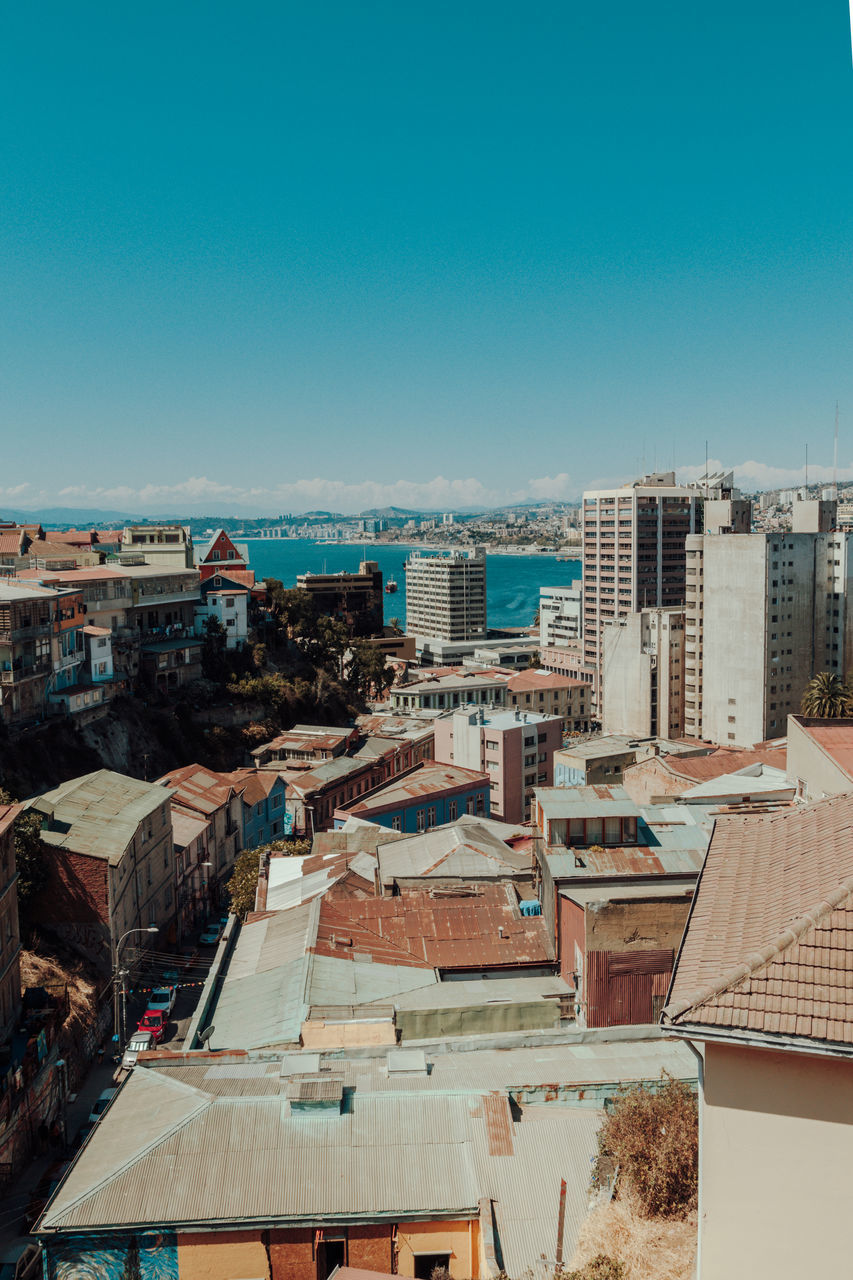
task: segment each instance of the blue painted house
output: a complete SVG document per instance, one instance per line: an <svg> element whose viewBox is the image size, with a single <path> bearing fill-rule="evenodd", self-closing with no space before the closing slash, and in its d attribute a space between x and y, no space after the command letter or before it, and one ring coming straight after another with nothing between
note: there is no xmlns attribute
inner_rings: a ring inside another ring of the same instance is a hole
<svg viewBox="0 0 853 1280"><path fill-rule="evenodd" d="M281 775L271 770L244 768L225 775L240 795L242 806L242 848L249 849L259 847L290 834L290 819L285 810L286 785Z"/></svg>
<svg viewBox="0 0 853 1280"><path fill-rule="evenodd" d="M414 834L456 820L465 813L490 817L490 780L487 774L455 766L427 761L335 810L334 827L339 830L350 816L408 834Z"/></svg>

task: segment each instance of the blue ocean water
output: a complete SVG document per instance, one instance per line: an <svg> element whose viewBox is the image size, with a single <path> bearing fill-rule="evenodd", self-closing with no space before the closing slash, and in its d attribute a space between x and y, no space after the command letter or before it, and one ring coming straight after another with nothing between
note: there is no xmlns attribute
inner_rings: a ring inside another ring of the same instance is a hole
<svg viewBox="0 0 853 1280"><path fill-rule="evenodd" d="M361 546L331 545L303 539L253 539L248 541L251 566L259 578L272 577L280 579L286 586L295 586L297 575L306 572L357 571L361 559L373 559L378 563L386 582L393 577L398 585L397 593L385 595L385 619L396 617L403 623L405 619L405 580L404 563L409 548L398 545L375 545ZM487 555L487 619L490 627L527 626L533 621L539 605L539 587L569 585L581 576L581 560L561 561L546 555Z"/></svg>

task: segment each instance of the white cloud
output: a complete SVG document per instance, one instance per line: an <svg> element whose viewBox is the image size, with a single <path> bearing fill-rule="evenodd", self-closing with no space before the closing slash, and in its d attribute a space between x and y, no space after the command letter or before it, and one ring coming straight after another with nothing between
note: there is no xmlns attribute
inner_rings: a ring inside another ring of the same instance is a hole
<svg viewBox="0 0 853 1280"><path fill-rule="evenodd" d="M718 459L709 459L708 466L710 471L734 471L735 484L743 490L749 491L791 487L804 484L806 479L805 463L797 468L785 468L771 465L755 460L749 460L736 464L726 463ZM834 472L831 465L810 463L808 469L808 479L810 483L832 484ZM697 481L705 472L704 464L699 466L678 467L677 476L681 482ZM853 466L838 466L838 479L845 482L853 479Z"/></svg>
<svg viewBox="0 0 853 1280"><path fill-rule="evenodd" d="M566 501L578 496L577 486L573 482L569 473L563 472L553 476L546 476L528 480L526 489L522 490L518 500L559 500Z"/></svg>

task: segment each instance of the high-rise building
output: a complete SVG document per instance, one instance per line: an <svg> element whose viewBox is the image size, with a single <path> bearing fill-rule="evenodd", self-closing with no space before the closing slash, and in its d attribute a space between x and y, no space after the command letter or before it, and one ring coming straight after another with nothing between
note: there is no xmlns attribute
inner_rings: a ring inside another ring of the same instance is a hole
<svg viewBox="0 0 853 1280"><path fill-rule="evenodd" d="M627 734L638 738L653 737L678 740L684 734L684 641L685 619L683 605L666 609L642 609L606 626L604 630L603 661L603 687L606 692L603 711L603 729L606 734Z"/></svg>
<svg viewBox="0 0 853 1280"><path fill-rule="evenodd" d="M572 642L580 639L582 634L582 583L576 582L569 586L540 587L539 613L540 641L541 648L566 649Z"/></svg>
<svg viewBox="0 0 853 1280"><path fill-rule="evenodd" d="M685 610L685 735L742 748L785 733L787 715L798 712L806 683L816 673L825 670L845 678L853 668L853 618L850 613L853 570L853 535L833 529L834 515L826 502L795 500L795 532L790 530L744 534L710 531L687 541L688 589Z"/></svg>
<svg viewBox="0 0 853 1280"><path fill-rule="evenodd" d="M469 641L485 639L487 635L486 596L486 555L483 547L475 547L469 550L454 550L447 554L427 554L413 550L406 565L406 632L411 635L450 641Z"/></svg>
<svg viewBox="0 0 853 1280"><path fill-rule="evenodd" d="M674 471L647 475L621 488L586 492L583 498L583 651L585 663L597 672L593 687L594 704L600 716L602 705L603 632L606 625L643 608L669 608L684 604L686 575L685 544L688 535L703 531L703 505L706 500L732 498L732 475L705 476L698 484L677 485Z"/></svg>

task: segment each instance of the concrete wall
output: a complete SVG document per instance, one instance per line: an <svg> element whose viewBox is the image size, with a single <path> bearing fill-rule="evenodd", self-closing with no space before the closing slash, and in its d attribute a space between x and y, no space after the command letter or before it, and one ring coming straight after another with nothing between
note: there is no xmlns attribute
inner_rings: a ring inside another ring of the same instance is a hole
<svg viewBox="0 0 853 1280"><path fill-rule="evenodd" d="M803 783L804 797L808 800L816 800L828 796L843 794L853 790L853 781L816 742L794 716L788 716L787 728L786 774L790 780Z"/></svg>
<svg viewBox="0 0 853 1280"><path fill-rule="evenodd" d="M623 771L622 783L631 799L638 805L652 804L656 797L681 795L693 786L694 782L674 777L657 757L649 757L641 761L638 761Z"/></svg>
<svg viewBox="0 0 853 1280"><path fill-rule="evenodd" d="M586 908L586 946L588 951L638 951L660 949L677 949L680 944L689 909L692 894L673 899L655 899L589 904Z"/></svg>
<svg viewBox="0 0 853 1280"><path fill-rule="evenodd" d="M452 1280L477 1280L479 1256L479 1222L472 1220L453 1222L431 1222L400 1223L397 1236L397 1274L412 1277L415 1273L415 1255L419 1253L444 1253L450 1251L449 1269Z"/></svg>
<svg viewBox="0 0 853 1280"><path fill-rule="evenodd" d="M252 1280L271 1280L270 1263L266 1248L259 1232L224 1231L179 1234L178 1241L179 1280L230 1280L237 1276L252 1277Z"/></svg>
<svg viewBox="0 0 853 1280"><path fill-rule="evenodd" d="M658 731L653 727L651 694L653 657L650 653L642 651L642 614L637 611L620 622L605 626L603 630L603 657L602 686L604 697L603 732L649 737Z"/></svg>
<svg viewBox="0 0 853 1280"><path fill-rule="evenodd" d="M850 1170L853 1163L853 1074L850 1061L707 1043L701 1155L701 1186L703 1217L701 1225L702 1280L727 1280L740 1275L755 1280L801 1280L805 1277L841 1277L851 1274L848 1226L850 1207Z"/></svg>

